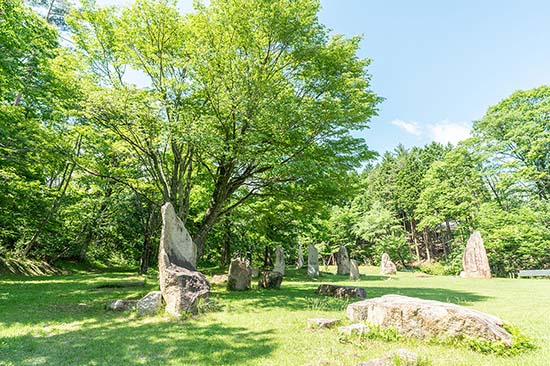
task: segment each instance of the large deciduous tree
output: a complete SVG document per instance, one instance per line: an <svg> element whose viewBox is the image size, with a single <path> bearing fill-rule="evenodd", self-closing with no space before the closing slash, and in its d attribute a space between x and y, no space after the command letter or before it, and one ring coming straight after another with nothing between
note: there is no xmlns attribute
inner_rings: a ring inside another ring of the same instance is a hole
<svg viewBox="0 0 550 366"><path fill-rule="evenodd" d="M71 21L79 51L86 57L94 77L90 79L90 98L83 108L85 117L92 123L109 129L140 158L144 178L156 183L162 201L172 201L184 222L189 213L191 191L198 177L208 180L200 185L209 190L208 204L192 229L199 252L203 251L206 237L216 220L250 198L277 184L325 179L355 167L368 151L363 140L351 136L350 130L365 128L381 99L369 90L368 60L357 57L359 38L329 37L328 30L318 22L319 3L315 0L279 1L213 0L207 5L198 5L194 13L180 14L173 2L139 0L119 13L114 9L96 9L92 3L86 3L82 11L74 14ZM142 79L139 87L130 83L124 73L129 70Z"/></svg>

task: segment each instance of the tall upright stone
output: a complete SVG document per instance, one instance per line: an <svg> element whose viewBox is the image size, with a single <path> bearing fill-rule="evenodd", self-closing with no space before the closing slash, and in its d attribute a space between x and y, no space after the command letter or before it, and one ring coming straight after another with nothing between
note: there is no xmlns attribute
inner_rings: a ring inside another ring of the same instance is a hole
<svg viewBox="0 0 550 366"><path fill-rule="evenodd" d="M396 265L392 262L388 254L384 253L382 256L381 262L380 273L383 275L395 275L397 271Z"/></svg>
<svg viewBox="0 0 550 366"><path fill-rule="evenodd" d="M173 205L170 203L165 203L161 209L163 223L161 235L161 242L167 254L172 258L178 258L185 259L194 267L196 267L197 259L197 249L183 223L180 218L176 214Z"/></svg>
<svg viewBox="0 0 550 366"><path fill-rule="evenodd" d="M318 251L314 245L313 244L309 244L308 249L308 276L314 277L318 277L319 275L318 253Z"/></svg>
<svg viewBox="0 0 550 366"><path fill-rule="evenodd" d="M337 274L340 275L348 275L350 272L350 261L349 256L347 250L345 246L341 245L337 254Z"/></svg>
<svg viewBox="0 0 550 366"><path fill-rule="evenodd" d="M275 262L273 272L278 272L284 275L285 271L285 264L284 251L282 247L283 246L278 245L276 248L275 255Z"/></svg>
<svg viewBox="0 0 550 366"><path fill-rule="evenodd" d="M228 290L235 290L239 291L246 290L250 289L251 285L252 270L250 264L248 260L243 258L236 258L231 260L228 277L227 286Z"/></svg>
<svg viewBox="0 0 550 366"><path fill-rule="evenodd" d="M304 263L303 252L302 247L300 244L298 247L298 257L297 261L296 266L297 269L301 269L303 267Z"/></svg>
<svg viewBox="0 0 550 366"><path fill-rule="evenodd" d="M360 279L360 275L359 268L357 261L353 259L351 259L350 262L350 280L351 280L355 281Z"/></svg>
<svg viewBox="0 0 550 366"><path fill-rule="evenodd" d="M465 278L491 278L491 272L483 240L479 231L475 231L469 238L464 252L462 261L463 263L463 270L460 275Z"/></svg>
<svg viewBox="0 0 550 366"><path fill-rule="evenodd" d="M173 207L170 203L166 203L161 209L163 223L162 227L158 261L161 293L166 305L166 311L170 314L178 317L186 312L197 313L199 300L208 298L210 293L210 284L202 274L195 269L196 259L196 248L182 222L177 216Z"/></svg>

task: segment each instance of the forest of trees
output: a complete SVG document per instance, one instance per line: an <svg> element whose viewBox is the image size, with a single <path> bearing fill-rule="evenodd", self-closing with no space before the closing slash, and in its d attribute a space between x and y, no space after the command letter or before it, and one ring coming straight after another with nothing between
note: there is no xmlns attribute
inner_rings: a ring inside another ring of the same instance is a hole
<svg viewBox="0 0 550 366"><path fill-rule="evenodd" d="M505 276L520 269L543 268L550 266L550 86L515 93L489 109L483 118L473 123L472 137L456 146L435 144L408 149L402 146L380 156L369 150L366 143L351 132L366 128L383 100L370 89L369 60L358 57L359 37L332 36L318 21L319 2L315 0L214 0L185 15L170 1L138 0L128 7L98 8L93 1L83 1L80 8L69 8L64 1L0 1L0 257L30 258L54 262L68 259L88 263L121 264L138 267L143 272L155 265L160 231L160 205L171 201L193 237L199 251L199 266L226 266L233 255L247 255L257 266L269 266L274 247L281 244L292 259L300 245L316 244L327 263L340 245L348 247L353 257L375 265L385 251L403 267L419 266L434 273L458 274L465 242L472 231L481 230L494 274Z"/></svg>

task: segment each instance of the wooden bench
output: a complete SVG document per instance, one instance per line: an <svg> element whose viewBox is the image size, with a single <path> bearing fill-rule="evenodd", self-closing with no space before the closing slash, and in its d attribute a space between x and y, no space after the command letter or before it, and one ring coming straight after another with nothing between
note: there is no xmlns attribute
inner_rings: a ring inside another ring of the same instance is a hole
<svg viewBox="0 0 550 366"><path fill-rule="evenodd" d="M543 277L550 276L550 270L520 270L518 274L518 276L519 278L524 277Z"/></svg>

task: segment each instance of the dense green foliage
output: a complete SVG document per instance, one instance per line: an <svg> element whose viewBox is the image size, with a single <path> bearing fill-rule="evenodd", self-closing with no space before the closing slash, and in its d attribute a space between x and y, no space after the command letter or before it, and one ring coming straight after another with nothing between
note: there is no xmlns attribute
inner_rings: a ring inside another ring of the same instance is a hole
<svg viewBox="0 0 550 366"><path fill-rule="evenodd" d="M144 273L155 257L160 225L160 205L172 201L199 249L202 265L227 265L233 255L247 256L258 266L270 267L274 246L284 245L289 261L294 261L299 246L317 245L326 264L332 262L340 244L348 247L352 256L366 263L376 263L385 251L402 267L417 265L432 273L458 274L465 242L472 231L481 230L494 274L505 276L523 269L550 266L550 86L517 92L489 109L484 118L474 122L472 137L456 146L430 145L408 149L400 146L375 161L364 141L351 133L366 127L382 99L370 90L369 60L357 57L360 38L332 35L318 20L318 0L279 1L213 0L206 5L198 3L194 12L182 14L172 1L136 0L127 6L99 8L92 0L71 8L67 2L8 0L0 3L0 257L26 257L54 262L67 257L83 261L139 266Z"/></svg>

